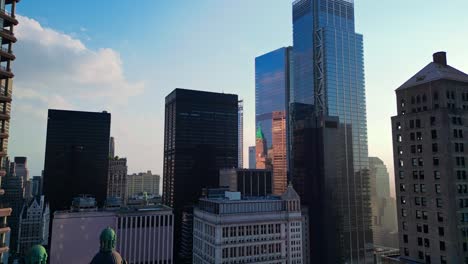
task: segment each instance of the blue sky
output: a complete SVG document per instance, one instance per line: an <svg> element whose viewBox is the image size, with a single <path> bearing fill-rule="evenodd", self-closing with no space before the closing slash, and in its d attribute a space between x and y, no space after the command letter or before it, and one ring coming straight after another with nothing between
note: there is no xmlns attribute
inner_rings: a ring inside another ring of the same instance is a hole
<svg viewBox="0 0 468 264"><path fill-rule="evenodd" d="M46 4L39 1L21 1L17 7L21 24L17 29L19 41L15 46L17 58L14 65L16 75L9 152L10 156L23 155L28 157L31 174L38 175L43 167L45 146L46 112L48 107L64 107L79 110L99 111L108 110L112 113L112 133L116 138L117 154L128 157L130 172L150 170L162 174L162 157L164 97L175 88L179 87L239 94L244 99L245 147L254 143L254 57L284 46L292 45L291 0L239 0L235 1L207 0L188 1L184 0L162 1L147 0L133 1L90 0L78 1L49 0ZM441 1L437 0L356 0L356 30L364 35L369 145L369 154L381 157L393 172L390 117L395 114L395 89L430 61L432 53L439 50L447 50L449 64L468 73L468 22L465 12L468 8L468 0ZM94 99L93 92L99 93Z"/></svg>

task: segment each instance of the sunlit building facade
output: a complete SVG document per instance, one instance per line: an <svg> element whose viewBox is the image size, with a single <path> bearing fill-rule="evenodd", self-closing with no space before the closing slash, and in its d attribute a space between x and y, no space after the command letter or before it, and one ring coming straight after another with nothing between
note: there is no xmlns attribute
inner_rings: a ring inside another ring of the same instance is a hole
<svg viewBox="0 0 468 264"><path fill-rule="evenodd" d="M287 130L286 111L274 111L272 115L272 154L271 161L272 159L273 173L273 194L280 195L286 191L287 183L288 162L287 161Z"/></svg>
<svg viewBox="0 0 468 264"><path fill-rule="evenodd" d="M295 0L293 4L293 80L294 84L290 94L291 102L303 108L317 116L314 127L327 129L326 120L328 116L338 118L338 124L334 126L338 129L335 144L329 144L322 154L340 151L338 158L344 162L335 166L340 169L331 176L323 174L323 177L337 177L335 182L339 183L335 188L338 202L333 209L340 220L340 239L335 243L334 256L339 256L338 263L372 263L372 240L370 198L369 189L367 132L363 53L363 37L355 32L354 2L350 0ZM331 238L324 232L323 236L311 235L311 259L324 263L330 262L328 258L333 256L325 253L323 241ZM328 186L320 186L324 181L311 181L310 189L327 190ZM304 203L316 203L317 199L302 197ZM311 216L311 234L314 233L314 220ZM320 144L320 138L318 138L314 144ZM291 120L291 123L300 122L300 120ZM305 177L314 177L311 173ZM317 213L310 209L311 214Z"/></svg>

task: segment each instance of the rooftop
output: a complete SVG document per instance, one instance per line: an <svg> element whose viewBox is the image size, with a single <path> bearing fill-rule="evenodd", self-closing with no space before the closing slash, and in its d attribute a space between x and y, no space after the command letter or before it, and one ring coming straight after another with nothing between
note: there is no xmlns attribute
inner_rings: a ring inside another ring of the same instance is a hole
<svg viewBox="0 0 468 264"><path fill-rule="evenodd" d="M433 55L433 62L430 63L415 75L397 89L397 91L400 90L439 80L449 80L463 82L468 82L468 76L467 74L452 67L447 64L446 53L444 52L438 52Z"/></svg>

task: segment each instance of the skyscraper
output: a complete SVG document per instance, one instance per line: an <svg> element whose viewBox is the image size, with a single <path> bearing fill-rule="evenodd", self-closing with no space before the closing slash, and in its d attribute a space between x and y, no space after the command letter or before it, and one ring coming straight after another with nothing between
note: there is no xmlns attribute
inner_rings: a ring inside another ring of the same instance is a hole
<svg viewBox="0 0 468 264"><path fill-rule="evenodd" d="M327 116L337 117L339 122L336 143L327 146L323 153L338 151L344 155L343 164L335 166L340 169L335 176L323 174L324 178L337 177L339 182L334 191L342 197L337 199L343 203L334 209L341 222L340 239L337 243L336 254L340 256L339 263L372 263L372 243L371 216L369 191L367 134L363 55L363 37L355 32L354 4L352 0L296 0L293 4L293 59L294 84L290 94L290 101L300 108L299 104L304 104L317 118L312 127L326 127ZM313 247L327 244L322 242L329 239L324 232L322 237L311 235L311 258L322 263L331 263L322 249ZM309 188L314 189L319 186L322 190L329 187L320 184L329 182L323 179L320 181L311 181ZM310 216L311 233L314 233L313 215ZM304 203L315 202L305 197L301 197ZM308 166L309 164L300 164L296 162L295 166ZM314 210L309 210L310 214L315 214ZM301 121L291 119L292 123ZM312 173L305 177L314 177ZM338 147L338 142L343 145Z"/></svg>
<svg viewBox="0 0 468 264"><path fill-rule="evenodd" d="M381 246L391 248L398 248L398 237L396 217L396 206L395 199L390 196L390 190L389 175L386 167L382 160L377 157L369 157L370 175L371 197L373 225L373 240L375 246Z"/></svg>
<svg viewBox="0 0 468 264"><path fill-rule="evenodd" d="M244 114L243 107L243 100L239 100L238 109L238 168L242 168L241 169L244 167L243 162L243 156L244 158L243 151L243 144L244 146L243 137L243 112Z"/></svg>
<svg viewBox="0 0 468 264"><path fill-rule="evenodd" d="M287 159L287 132L286 111L274 111L272 117L272 144L273 148L272 153L273 179L273 194L280 195L286 191L288 179L287 181L288 164Z"/></svg>
<svg viewBox="0 0 468 264"><path fill-rule="evenodd" d="M114 198L120 198L122 202L126 203L127 195L127 158L120 158L116 156L116 157L109 159L109 170L107 182L107 197L109 198L113 197Z"/></svg>
<svg viewBox="0 0 468 264"><path fill-rule="evenodd" d="M164 166L163 171L163 203L174 208L175 220L175 238L179 237L183 209L196 203L201 195L202 187L217 187L219 183L219 168L235 168L238 164L238 99L237 95L198 91L182 89L176 89L166 97L165 112ZM184 256L176 263L191 262L191 254ZM178 242L176 238L176 252L178 252Z"/></svg>
<svg viewBox="0 0 468 264"><path fill-rule="evenodd" d="M255 157L256 155L255 146L249 146L248 151L249 149L249 169L255 169L256 167L256 157Z"/></svg>
<svg viewBox="0 0 468 264"><path fill-rule="evenodd" d="M267 143L263 132L261 128L261 126L258 126L256 134L256 144L255 148L256 158L256 169L264 169L266 168L271 169L271 161L268 156L267 147Z"/></svg>
<svg viewBox="0 0 468 264"><path fill-rule="evenodd" d="M0 13L2 28L0 31L0 36L2 48L0 50L0 110L0 177L4 177L7 174L4 168L5 164L4 158L7 156L8 141L10 124L10 116L14 75L12 72L11 62L16 58L12 50L13 45L17 40L13 33L14 29L14 26L18 24L18 21L15 16L16 14L16 5L19 0L0 0ZM0 228L0 262L3 258L3 253L8 252L8 245L5 244L5 237L9 230L7 227L7 218L12 212L11 208L0 208L0 224L2 224L2 228ZM0 183L0 196L4 193Z"/></svg>
<svg viewBox="0 0 468 264"><path fill-rule="evenodd" d="M150 171L146 171L148 172L128 175L127 180L127 191L128 197L130 197L144 193L155 195L160 195L160 175L154 174Z"/></svg>
<svg viewBox="0 0 468 264"><path fill-rule="evenodd" d="M31 181L31 190L32 196L33 198L37 196L41 196L43 194L42 187L42 176L34 176Z"/></svg>
<svg viewBox="0 0 468 264"><path fill-rule="evenodd" d="M465 146L467 146L468 102L468 75L448 65L445 52L434 53L434 60L396 90L397 115L392 117L393 149L398 214L400 254L401 258L420 263L468 263L468 184Z"/></svg>
<svg viewBox="0 0 468 264"><path fill-rule="evenodd" d="M29 171L27 167L27 158L25 157L16 157L14 158L15 170L16 176L20 177L23 179L23 183L25 183L28 181L29 177Z"/></svg>
<svg viewBox="0 0 468 264"><path fill-rule="evenodd" d="M265 163L265 166L261 166L256 168L273 168L275 194L282 194L286 189L287 184L288 162L288 154L289 150L287 136L288 138L287 126L282 124L288 124L288 108L291 85L292 85L292 47L283 47L260 56L255 59L255 81L256 125L262 132L265 145L265 162L263 162L263 157L259 157L257 152L257 163ZM284 116L278 119L278 111ZM275 163L279 167L275 168ZM275 118L274 113L277 113Z"/></svg>
<svg viewBox="0 0 468 264"><path fill-rule="evenodd" d="M106 198L109 160L110 127L111 119L111 115L106 112L86 112L59 110L49 110L48 117L43 184L43 189L46 200L50 205L51 214L57 210L69 208L73 198L81 194L89 194L95 197L99 204L103 204Z"/></svg>

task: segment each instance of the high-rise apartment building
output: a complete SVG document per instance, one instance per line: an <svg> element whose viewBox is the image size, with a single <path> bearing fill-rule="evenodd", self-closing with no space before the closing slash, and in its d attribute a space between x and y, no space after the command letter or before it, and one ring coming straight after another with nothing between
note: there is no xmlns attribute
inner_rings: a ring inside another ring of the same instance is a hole
<svg viewBox="0 0 468 264"><path fill-rule="evenodd" d="M164 166L163 171L164 186L163 191L163 203L174 208L175 220L175 234L177 238L180 233L180 228L182 216L182 212L186 206L191 206L197 202L203 187L217 187L219 183L219 170L223 168L235 168L238 164L238 96L236 95L180 89L176 89L166 97L165 112ZM176 263L192 262L190 254ZM179 251L177 244L175 252Z"/></svg>
<svg viewBox="0 0 468 264"><path fill-rule="evenodd" d="M5 192L1 187L1 177L3 177L7 174L5 168L5 162L4 158L7 156L8 142L10 123L10 117L14 75L12 71L12 61L16 58L13 52L13 45L17 40L13 33L14 27L18 24L18 20L16 18L16 5L19 0L0 0L0 14L2 27L0 31L1 46L0 51L0 131L0 196ZM0 260L4 259L2 254L8 252L9 248L5 243L6 235L10 230L7 225L7 217L11 215L12 209L7 207L0 208Z"/></svg>
<svg viewBox="0 0 468 264"><path fill-rule="evenodd" d="M19 224L19 220L22 208L23 208L25 195L24 188L23 177L16 176L14 167L16 167L14 162L11 162L9 166L9 173L4 177L3 182L3 187L5 191L4 195L0 197L0 202L6 206L12 208L13 211L7 221L10 229L10 243L9 247L10 251L9 253L10 257L16 253L16 247L18 239Z"/></svg>
<svg viewBox="0 0 468 264"><path fill-rule="evenodd" d="M244 145L243 138L243 123L244 115L243 104L243 100L239 100L238 109L238 168L244 168L243 157L244 159L243 150L244 150L243 145Z"/></svg>
<svg viewBox="0 0 468 264"><path fill-rule="evenodd" d="M152 205L139 207L106 209L98 209L93 198L78 198L82 199L71 210L63 211L57 211L54 216L49 258L51 264L61 264L65 263L74 264L90 263L98 248L100 232L105 228L110 227L115 230L117 238L116 249L128 263L173 263L173 246L172 248L174 222L172 210L166 206L158 205ZM78 204L83 202L83 206Z"/></svg>
<svg viewBox="0 0 468 264"><path fill-rule="evenodd" d="M109 159L110 125L111 121L111 115L106 112L86 112L59 110L48 110L48 118L43 185L43 189L46 201L49 202L51 214L57 210L68 209L73 198L81 194L89 194L95 197L99 204L103 205L107 195L107 186Z"/></svg>
<svg viewBox="0 0 468 264"><path fill-rule="evenodd" d="M273 179L271 170L261 169L237 169L234 168L230 169L220 169L220 187L227 187L229 191L242 193L243 197L260 197L269 196L273 194Z"/></svg>
<svg viewBox="0 0 468 264"><path fill-rule="evenodd" d="M256 153L255 146L249 146L248 151L249 149L249 158L248 156L249 162L249 169L255 169L256 167Z"/></svg>
<svg viewBox="0 0 468 264"><path fill-rule="evenodd" d="M390 196L390 187L389 174L383 161L377 157L369 157L371 196L373 229L373 240L376 247L398 248L398 231L396 217L396 203L394 198Z"/></svg>
<svg viewBox="0 0 468 264"><path fill-rule="evenodd" d="M400 258L420 263L468 263L468 199L467 156L465 151L468 141L468 75L448 65L445 52L439 52L433 55L433 62L430 63L396 90L397 115L392 118L393 146L399 230Z"/></svg>
<svg viewBox="0 0 468 264"><path fill-rule="evenodd" d="M118 156L109 159L109 170L107 182L107 198L120 198L124 203L127 199L127 159L116 157Z"/></svg>
<svg viewBox="0 0 468 264"><path fill-rule="evenodd" d="M43 245L47 245L48 241L49 229L50 213L48 203L47 205L45 201L44 196L35 196L29 203L24 205L21 211L19 223L18 250L17 250L20 256L24 256L31 247L38 244Z"/></svg>
<svg viewBox="0 0 468 264"><path fill-rule="evenodd" d="M318 231L322 226L313 224L317 212L309 208L310 218L311 260L323 263L372 263L373 247L369 185L366 110L364 79L363 44L362 35L355 33L354 3L350 0L295 0L293 4L293 59L294 84L290 93L290 101L297 109L290 108L290 113L295 112L295 117L291 116L291 129L301 125L302 120L292 119L299 117L302 110L318 118L308 117L312 134L333 128L327 127L327 119L334 117L338 118L338 124L328 124L337 127L335 145L321 142L320 136L306 141L310 143L327 145L318 148L323 150L322 154L335 153L342 164L335 164L331 171L338 170L335 175L326 175L327 169L322 169L301 177L316 177L314 173L325 173L322 180L308 181L310 185L305 188L318 191L308 196L325 195L335 180L340 183L333 190L339 202L336 206L330 204L330 212L340 220L338 238L326 233L332 228ZM293 161L290 169L300 172L312 164ZM318 203L327 199L327 197L317 197L313 200L307 197L302 197L303 203ZM339 238L332 247L335 253L331 254L326 248L324 241ZM317 161L328 162L326 156L318 157ZM300 149L300 141L293 139L297 144ZM331 224L333 219L329 219L326 223ZM337 262L328 258L338 258ZM328 180L333 177L338 177L333 180ZM323 164L317 168L324 168Z"/></svg>
<svg viewBox="0 0 468 264"><path fill-rule="evenodd" d="M290 263L303 264L302 231L303 218L301 212L300 198L290 185L281 197L276 196L239 199L240 193L227 192L224 198L201 198L198 206L194 208L193 253L193 263L197 264L220 263Z"/></svg>
<svg viewBox="0 0 468 264"><path fill-rule="evenodd" d="M136 174L132 174L127 176L127 196L132 197L140 195L144 193L151 195L160 195L160 175L154 174L150 171L146 171L148 172L144 172Z"/></svg>

